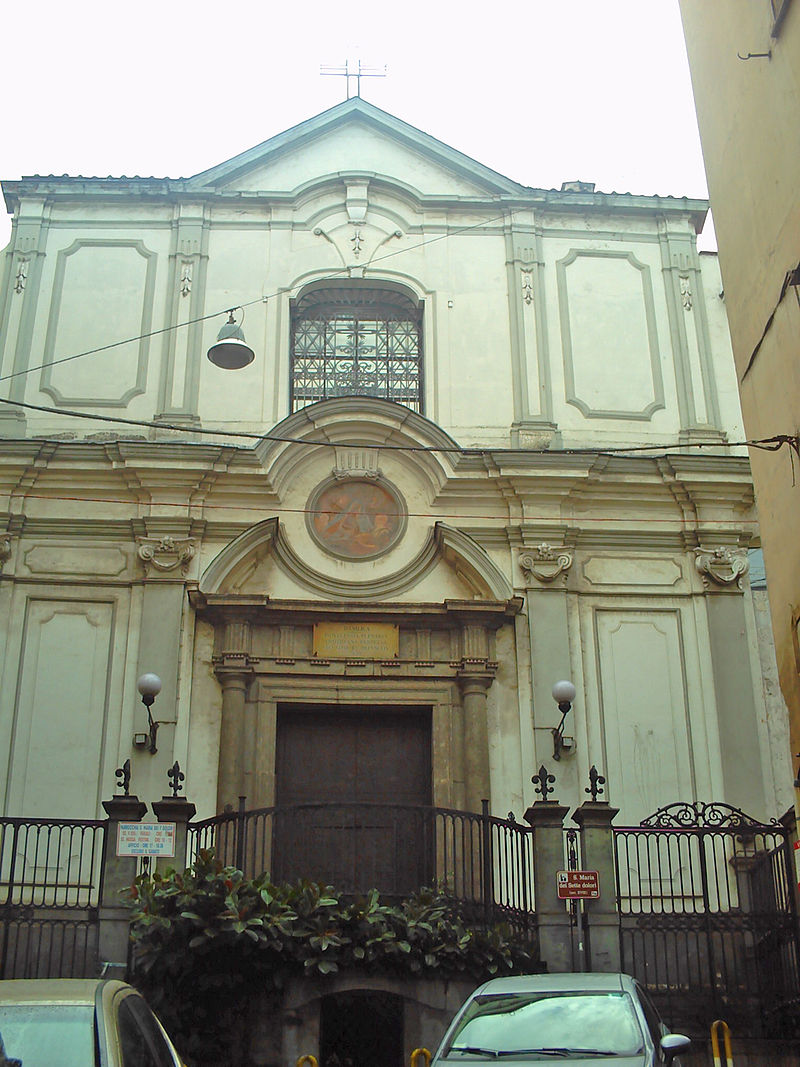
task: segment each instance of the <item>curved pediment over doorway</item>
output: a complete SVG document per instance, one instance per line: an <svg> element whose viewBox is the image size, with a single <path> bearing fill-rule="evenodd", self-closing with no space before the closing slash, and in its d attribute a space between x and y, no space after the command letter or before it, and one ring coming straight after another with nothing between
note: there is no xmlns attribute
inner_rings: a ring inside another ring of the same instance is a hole
<svg viewBox="0 0 800 1067"><path fill-rule="evenodd" d="M509 601L514 595L509 581L480 546L469 536L443 523L435 523L427 540L415 558L397 570L386 575L353 580L315 569L295 550L278 518L270 518L251 527L224 548L205 570L200 580L198 590L200 594L217 598L224 595L260 592L269 595L269 588L259 588L258 574L267 558L296 585L317 596L353 601L396 599L409 593L438 567L445 565L463 587L463 599L484 601Z"/></svg>

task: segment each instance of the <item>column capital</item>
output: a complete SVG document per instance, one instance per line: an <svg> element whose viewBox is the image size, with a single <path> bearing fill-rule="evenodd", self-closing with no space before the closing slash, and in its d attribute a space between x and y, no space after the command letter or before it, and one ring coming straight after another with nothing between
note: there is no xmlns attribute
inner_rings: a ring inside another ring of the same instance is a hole
<svg viewBox="0 0 800 1067"><path fill-rule="evenodd" d="M491 686L495 677L493 673L488 673L480 667L473 670L468 667L461 666L457 673L457 681L463 695L478 693L486 693Z"/></svg>
<svg viewBox="0 0 800 1067"><path fill-rule="evenodd" d="M247 658L243 657L242 662L232 663L228 661L233 657L226 657L226 662L215 664L214 672L223 690L237 688L246 688L255 675L254 669Z"/></svg>

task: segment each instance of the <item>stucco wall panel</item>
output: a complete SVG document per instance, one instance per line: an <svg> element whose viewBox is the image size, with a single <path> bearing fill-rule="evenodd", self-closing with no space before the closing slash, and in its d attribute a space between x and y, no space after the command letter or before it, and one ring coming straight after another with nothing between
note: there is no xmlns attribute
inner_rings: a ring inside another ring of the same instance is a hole
<svg viewBox="0 0 800 1067"><path fill-rule="evenodd" d="M625 820L635 823L671 798L697 796L689 715L689 693L683 658L682 620L677 610L596 609L593 617L597 659L596 667L601 695L600 722L603 736L609 800L625 797Z"/></svg>
<svg viewBox="0 0 800 1067"><path fill-rule="evenodd" d="M58 814L63 817L78 817L86 815L87 798L94 798L93 807L99 804L102 790L110 785L103 777L106 749L112 648L115 622L114 603L31 599L27 607L24 632L5 801L7 813L46 817L54 815L53 798L57 796Z"/></svg>
<svg viewBox="0 0 800 1067"><path fill-rule="evenodd" d="M58 254L43 362L48 364L63 358L148 333L152 326L156 255L140 240L98 237L78 239ZM133 396L145 392L150 338L142 337L95 356L76 359L56 366L45 366L41 376L41 389L59 404L124 407ZM103 372L98 375L98 363L101 359Z"/></svg>
<svg viewBox="0 0 800 1067"><path fill-rule="evenodd" d="M648 420L654 411L665 406L659 355L650 269L632 254L594 249L574 249L557 264L557 272L562 334L566 398L588 418L618 418Z"/></svg>

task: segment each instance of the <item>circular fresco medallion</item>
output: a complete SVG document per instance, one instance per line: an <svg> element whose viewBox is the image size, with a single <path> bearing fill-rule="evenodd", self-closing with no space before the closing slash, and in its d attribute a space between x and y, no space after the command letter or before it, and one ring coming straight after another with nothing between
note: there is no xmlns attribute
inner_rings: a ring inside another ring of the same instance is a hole
<svg viewBox="0 0 800 1067"><path fill-rule="evenodd" d="M308 525L313 538L329 553L347 559L366 559L380 556L396 544L404 532L406 521L406 510L398 494L384 482L376 482L364 479L326 482L313 493L308 505Z"/></svg>

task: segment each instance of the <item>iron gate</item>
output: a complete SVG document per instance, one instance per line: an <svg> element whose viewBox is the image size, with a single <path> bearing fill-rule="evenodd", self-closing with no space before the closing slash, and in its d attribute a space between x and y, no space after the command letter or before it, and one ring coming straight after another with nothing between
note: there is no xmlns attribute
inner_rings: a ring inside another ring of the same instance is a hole
<svg viewBox="0 0 800 1067"><path fill-rule="evenodd" d="M30 819L2 817L0 821L0 978L59 977L87 977L97 973L99 920L98 913L102 875L105 821Z"/></svg>
<svg viewBox="0 0 800 1067"><path fill-rule="evenodd" d="M741 1034L753 1037L789 1036L797 1033L800 1014L797 917L788 831L778 822L762 824L726 804L679 803L662 808L637 827L614 828L622 966L648 989L671 1027L705 1035L712 1019L723 1018Z"/></svg>

